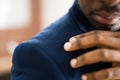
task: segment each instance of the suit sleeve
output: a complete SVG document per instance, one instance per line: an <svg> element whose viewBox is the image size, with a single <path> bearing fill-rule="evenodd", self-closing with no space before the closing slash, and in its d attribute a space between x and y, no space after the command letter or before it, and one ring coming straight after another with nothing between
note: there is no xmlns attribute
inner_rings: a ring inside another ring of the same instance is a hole
<svg viewBox="0 0 120 80"><path fill-rule="evenodd" d="M45 51L36 44L30 43L23 43L18 46L17 47L14 52L12 62L13 63L11 71L11 80L65 80L65 79L62 73L58 68L54 61L47 55L46 51Z"/></svg>

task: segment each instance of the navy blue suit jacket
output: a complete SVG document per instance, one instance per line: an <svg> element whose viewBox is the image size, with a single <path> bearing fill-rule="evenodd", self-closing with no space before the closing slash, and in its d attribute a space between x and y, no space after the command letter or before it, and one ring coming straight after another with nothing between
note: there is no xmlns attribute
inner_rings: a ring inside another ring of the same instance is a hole
<svg viewBox="0 0 120 80"><path fill-rule="evenodd" d="M85 33L89 31L96 30L89 22L85 17L81 11L79 9L77 2L74 3L74 4L67 14L57 21L52 24L47 28L36 35L31 39L18 45L15 50L13 56L13 61L12 59L13 65L11 71L11 80L80 80L82 74L104 68L112 66L108 63L99 63L91 65L84 66L80 68L76 69L72 69L70 66L70 59L71 59L86 52L90 50L91 49L85 49L73 52L66 52L63 47L64 43L69 40L70 37L80 34Z"/></svg>

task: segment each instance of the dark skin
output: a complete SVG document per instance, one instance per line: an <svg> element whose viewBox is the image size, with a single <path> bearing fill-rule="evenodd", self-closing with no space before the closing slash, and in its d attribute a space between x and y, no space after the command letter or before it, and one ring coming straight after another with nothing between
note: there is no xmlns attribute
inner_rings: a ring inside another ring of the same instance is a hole
<svg viewBox="0 0 120 80"><path fill-rule="evenodd" d="M119 18L120 14L120 5L119 0L91 0L93 1L89 0L78 0L79 5L81 9L85 15L92 24L99 29L108 30L116 30L120 28L119 26L120 20L120 16ZM101 17L103 18L105 19L101 19Z"/></svg>
<svg viewBox="0 0 120 80"><path fill-rule="evenodd" d="M76 57L73 59L71 59L70 63L72 68L77 68L81 67L85 65L92 64L100 62L111 62L113 63L113 67L111 68L98 71L90 73L84 74L83 78L81 79L86 80L120 80L120 68L118 65L120 62L120 32L112 32L119 29L120 29L120 25L119 27L120 21L120 9L119 11L120 4L120 0L78 0L78 1L80 8L85 15L88 19L95 27L99 29L100 30L94 31L93 31L83 34L78 35L71 37L69 41L65 43L64 48L67 51L74 51L82 49L89 48L96 46L99 47L99 48L89 52L83 54L83 55Z"/></svg>

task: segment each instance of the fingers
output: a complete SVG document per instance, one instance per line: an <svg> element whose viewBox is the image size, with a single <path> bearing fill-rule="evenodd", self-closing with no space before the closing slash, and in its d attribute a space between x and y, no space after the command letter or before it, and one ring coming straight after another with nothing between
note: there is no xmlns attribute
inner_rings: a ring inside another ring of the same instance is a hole
<svg viewBox="0 0 120 80"><path fill-rule="evenodd" d="M114 62L113 64L112 62L112 67L118 67L119 66L120 68L120 62Z"/></svg>
<svg viewBox="0 0 120 80"><path fill-rule="evenodd" d="M97 35L95 34L99 35L110 36L116 37L120 37L120 32L116 32L106 31L94 30L96 31L93 31L86 33L74 36L75 37L70 38L70 40L73 41L71 39L74 38L78 39L84 37L92 35Z"/></svg>
<svg viewBox="0 0 120 80"><path fill-rule="evenodd" d="M74 37L70 39L70 41L66 43L65 42L64 49L67 51L73 51L81 49L88 48L96 46L101 47L105 47L109 48L120 49L120 38L113 37L109 36L105 36L98 34L93 34L95 35L90 35L85 37L79 38L74 38Z"/></svg>
<svg viewBox="0 0 120 80"><path fill-rule="evenodd" d="M114 63L113 66L118 66L117 62L118 63L120 63L120 50L119 52L120 48L120 32L103 31L93 31L83 34L75 36L71 38L70 38L69 42L65 43L64 48L67 51L73 51L81 49L89 48L94 47L102 47L102 49L99 48L99 49L88 52L71 60L71 62L70 63L73 68L77 68L82 66L96 63L101 62L112 62ZM110 79L108 80L118 79L120 80L120 68L111 68L113 69L102 70L97 72L85 74L82 78L82 80L106 80Z"/></svg>
<svg viewBox="0 0 120 80"><path fill-rule="evenodd" d="M120 80L120 68L116 67L116 68L107 69L96 72L85 74L82 78L82 80Z"/></svg>
<svg viewBox="0 0 120 80"><path fill-rule="evenodd" d="M96 45L98 40L96 39L99 38L95 35L89 35L91 36L84 37L80 39L72 38L71 39L69 42L65 43L64 48L66 51L72 51L86 48L92 47Z"/></svg>
<svg viewBox="0 0 120 80"><path fill-rule="evenodd" d="M93 64L99 62L120 62L120 51L116 50L106 49L98 49L90 52L88 52L83 55L77 57L73 59L72 59L70 63L73 68L77 68L85 65Z"/></svg>

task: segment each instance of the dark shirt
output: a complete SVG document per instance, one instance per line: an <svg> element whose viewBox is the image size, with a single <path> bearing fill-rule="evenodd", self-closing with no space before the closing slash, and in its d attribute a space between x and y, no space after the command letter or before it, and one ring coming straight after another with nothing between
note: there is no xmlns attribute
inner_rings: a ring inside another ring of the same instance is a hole
<svg viewBox="0 0 120 80"><path fill-rule="evenodd" d="M81 34L94 30L96 30L96 28L91 25L80 10L76 1L74 4L67 14L52 24L47 28L39 33L29 40L22 43L17 46L14 52L13 57L13 61L12 59L13 65L11 71L11 80L79 80L81 79L81 75L88 72L99 70L105 68L109 67L112 65L109 63L103 63L101 62L96 64L84 66L77 69L75 69L71 68L70 64L70 60L73 58L83 54L95 48L89 49L85 49L72 52L66 52L63 47L64 43L68 41L70 37L80 34Z"/></svg>

